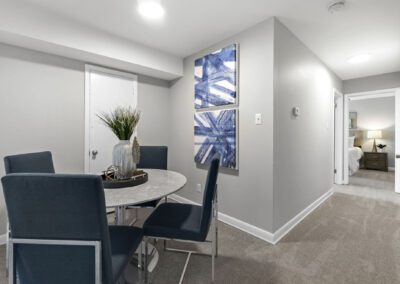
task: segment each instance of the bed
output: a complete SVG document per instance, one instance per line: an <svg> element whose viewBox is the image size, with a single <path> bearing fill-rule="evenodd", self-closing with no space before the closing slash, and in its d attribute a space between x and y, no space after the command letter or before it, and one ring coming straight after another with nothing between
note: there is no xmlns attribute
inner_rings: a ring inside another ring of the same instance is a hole
<svg viewBox="0 0 400 284"><path fill-rule="evenodd" d="M359 170L360 166L360 160L363 156L363 152L361 148L359 147L354 147L354 141L355 137L349 137L349 146L348 150L349 164L349 175L352 175Z"/></svg>

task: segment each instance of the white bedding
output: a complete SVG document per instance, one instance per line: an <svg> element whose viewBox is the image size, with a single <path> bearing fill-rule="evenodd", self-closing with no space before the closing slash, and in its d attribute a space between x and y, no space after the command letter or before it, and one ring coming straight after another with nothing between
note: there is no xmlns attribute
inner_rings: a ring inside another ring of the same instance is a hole
<svg viewBox="0 0 400 284"><path fill-rule="evenodd" d="M349 175L353 175L359 168L359 160L362 158L363 154L362 150L358 147L351 147L348 149L349 155Z"/></svg>

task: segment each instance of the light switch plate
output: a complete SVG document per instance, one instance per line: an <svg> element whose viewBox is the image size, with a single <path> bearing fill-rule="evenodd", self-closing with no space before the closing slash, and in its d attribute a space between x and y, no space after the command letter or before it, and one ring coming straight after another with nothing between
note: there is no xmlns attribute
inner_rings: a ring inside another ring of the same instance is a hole
<svg viewBox="0 0 400 284"><path fill-rule="evenodd" d="M256 115L255 113L255 124L257 125L261 125L262 123L262 115L261 113L257 113Z"/></svg>

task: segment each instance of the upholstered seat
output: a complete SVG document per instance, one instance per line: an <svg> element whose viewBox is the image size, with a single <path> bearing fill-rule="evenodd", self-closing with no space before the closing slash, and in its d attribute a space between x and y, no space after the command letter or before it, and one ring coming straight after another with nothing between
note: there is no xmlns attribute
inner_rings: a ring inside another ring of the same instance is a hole
<svg viewBox="0 0 400 284"><path fill-rule="evenodd" d="M150 236L157 238L180 239L185 240L204 241L206 237L206 234L202 234L200 225L201 221L202 207L196 205L172 203L165 203L160 205L157 209L146 221L144 227L144 234Z"/></svg>
<svg viewBox="0 0 400 284"><path fill-rule="evenodd" d="M218 214L217 209L217 180L218 176L220 159L216 156L211 162L208 173L203 196L203 201L202 206L189 204L171 203L165 203L158 206L152 213L144 223L143 228L145 239L145 247L147 251L148 237L158 239L156 238L164 239L165 250L168 250L165 242L169 239L184 241L206 242L207 235L209 231L211 223L215 224L212 236L212 281L214 281L215 257L217 254L217 218ZM189 259L192 252L187 250ZM186 265L180 279L184 276Z"/></svg>
<svg viewBox="0 0 400 284"><path fill-rule="evenodd" d="M29 239L34 244L14 244L12 248L14 257L10 262L10 273L20 279L19 283L23 284L48 283L68 284L73 283L94 283L96 262L101 263L102 283L107 284L116 283L120 278L126 266L142 240L143 234L140 228L125 226L107 226L104 192L101 177L91 175L32 174L31 174L8 174L1 179L11 228L11 244ZM95 261L94 247L91 243L101 243L101 260ZM83 245L70 245L64 241L81 241ZM52 244L42 245L34 242L51 240Z"/></svg>
<svg viewBox="0 0 400 284"><path fill-rule="evenodd" d="M122 226L109 226L109 231L111 248L112 268L114 280L115 282L119 279L131 257L135 252L137 248L140 244L142 240L143 236L142 230L136 227Z"/></svg>

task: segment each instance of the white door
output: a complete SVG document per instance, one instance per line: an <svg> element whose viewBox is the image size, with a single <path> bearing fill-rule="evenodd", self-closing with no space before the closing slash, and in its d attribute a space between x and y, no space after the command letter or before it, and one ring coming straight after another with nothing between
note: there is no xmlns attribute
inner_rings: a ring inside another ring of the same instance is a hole
<svg viewBox="0 0 400 284"><path fill-rule="evenodd" d="M86 119L85 130L85 172L95 174L107 169L112 163L112 150L114 145L118 143L118 139L109 128L106 127L100 120L97 115L103 112L109 112L119 106L130 106L135 109L137 105L137 76L132 74L117 71L95 66L86 65L85 80L85 115Z"/></svg>

